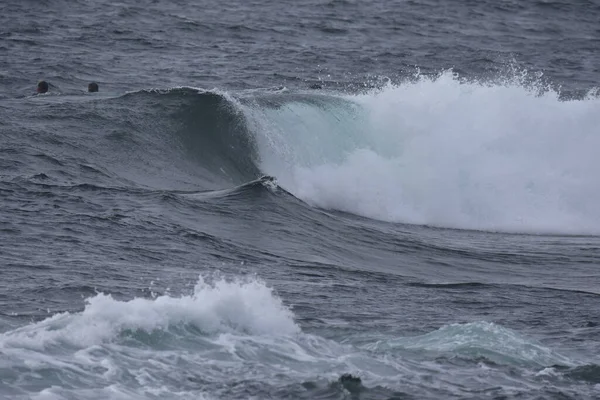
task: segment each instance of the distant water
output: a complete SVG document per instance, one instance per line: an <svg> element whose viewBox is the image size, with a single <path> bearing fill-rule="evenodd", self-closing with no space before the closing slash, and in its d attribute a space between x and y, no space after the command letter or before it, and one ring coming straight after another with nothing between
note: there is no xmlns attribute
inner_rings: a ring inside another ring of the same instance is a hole
<svg viewBox="0 0 600 400"><path fill-rule="evenodd" d="M361 1L250 2L6 0L0 4L0 399L600 399L600 191L600 4L596 1ZM50 82L49 94L33 95L38 80ZM91 80L99 83L99 93L84 92Z"/></svg>

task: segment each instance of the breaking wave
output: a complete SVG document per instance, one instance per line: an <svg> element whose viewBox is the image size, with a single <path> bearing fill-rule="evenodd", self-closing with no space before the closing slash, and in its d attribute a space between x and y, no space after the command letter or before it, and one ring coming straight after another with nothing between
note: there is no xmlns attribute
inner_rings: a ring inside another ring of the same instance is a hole
<svg viewBox="0 0 600 400"><path fill-rule="evenodd" d="M556 91L540 89L516 80L495 84L463 81L447 71L435 78L423 77L397 85L389 85L367 93L350 95L320 91L292 92L284 89L242 92L234 94L188 88L143 91L101 101L93 105L93 118L107 125L107 149L103 162L110 173L143 186L157 188L215 190L242 185L266 175L274 178L279 186L312 206L341 211L390 222L492 231L563 234L600 234L600 188L594 173L600 166L595 150L600 144L598 131L600 98L593 93L581 99L562 100Z"/></svg>
<svg viewBox="0 0 600 400"><path fill-rule="evenodd" d="M550 89L541 90L516 80L492 84L462 81L449 71L435 78L422 78L399 85L390 85L367 94L349 95L269 95L271 107L257 101L255 106L243 108L257 138L262 171L278 179L279 184L300 198L317 207L345 211L385 221L465 229L535 233L600 234L600 186L593 171L600 170L600 162L593 151L600 145L598 130L600 98L593 93L582 99L561 100L558 93Z"/></svg>

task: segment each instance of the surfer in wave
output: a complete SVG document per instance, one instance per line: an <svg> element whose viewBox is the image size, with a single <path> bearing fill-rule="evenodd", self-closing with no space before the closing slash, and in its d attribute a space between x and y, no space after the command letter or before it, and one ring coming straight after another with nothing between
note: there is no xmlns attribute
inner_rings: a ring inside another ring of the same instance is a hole
<svg viewBox="0 0 600 400"><path fill-rule="evenodd" d="M48 92L49 86L47 82L42 80L38 83L36 91L39 94L46 93Z"/></svg>

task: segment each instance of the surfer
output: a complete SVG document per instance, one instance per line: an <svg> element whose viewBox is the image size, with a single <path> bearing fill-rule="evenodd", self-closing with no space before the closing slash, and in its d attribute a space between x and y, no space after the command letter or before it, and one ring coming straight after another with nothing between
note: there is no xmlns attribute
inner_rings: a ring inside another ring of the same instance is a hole
<svg viewBox="0 0 600 400"><path fill-rule="evenodd" d="M47 93L49 88L49 86L47 82L45 81L40 81L37 86L37 92L38 94Z"/></svg>
<svg viewBox="0 0 600 400"><path fill-rule="evenodd" d="M98 84L94 82L90 82L88 86L88 92L98 92L99 88Z"/></svg>

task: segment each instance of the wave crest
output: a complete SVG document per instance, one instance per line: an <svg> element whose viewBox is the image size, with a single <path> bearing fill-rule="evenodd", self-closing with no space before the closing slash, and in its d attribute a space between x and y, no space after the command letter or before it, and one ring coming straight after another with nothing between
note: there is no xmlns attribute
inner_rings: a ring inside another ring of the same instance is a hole
<svg viewBox="0 0 600 400"><path fill-rule="evenodd" d="M0 347L43 349L49 346L62 345L85 347L117 340L124 334L139 332L152 333L157 331L168 332L177 327L185 326L205 335L221 333L231 333L257 335L293 335L300 331L293 319L293 314L263 281L255 279L228 281L224 279L218 279L211 283L200 277L192 294L187 296L173 297L167 295L159 296L153 299L137 298L127 301L116 300L110 295L101 293L86 300L85 309L80 313L60 313L40 322L23 327L0 335Z"/></svg>

